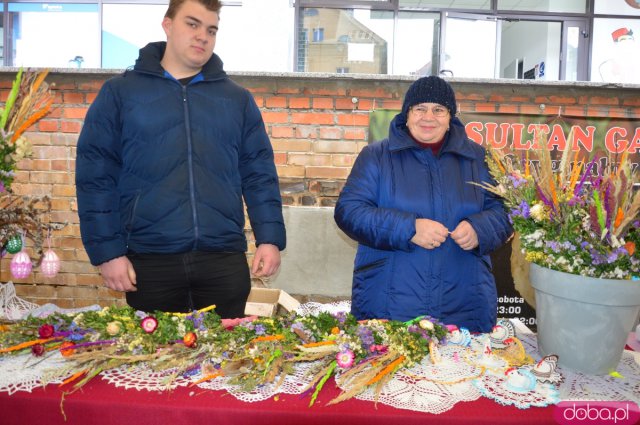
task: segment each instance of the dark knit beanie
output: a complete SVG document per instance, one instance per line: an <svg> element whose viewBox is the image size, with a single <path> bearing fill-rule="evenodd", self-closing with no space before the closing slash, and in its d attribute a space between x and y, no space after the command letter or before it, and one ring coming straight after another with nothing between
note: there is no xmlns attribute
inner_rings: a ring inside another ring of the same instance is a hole
<svg viewBox="0 0 640 425"><path fill-rule="evenodd" d="M416 80L409 88L405 95L402 111L407 116L409 108L417 104L424 103L435 103L443 105L449 109L451 115L455 115L457 111L457 106L454 91L448 82L441 78L436 76L427 76Z"/></svg>

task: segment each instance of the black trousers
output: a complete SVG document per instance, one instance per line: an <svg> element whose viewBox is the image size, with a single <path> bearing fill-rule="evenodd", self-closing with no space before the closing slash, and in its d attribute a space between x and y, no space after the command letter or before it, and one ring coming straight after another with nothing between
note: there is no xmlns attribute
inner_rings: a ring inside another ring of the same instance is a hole
<svg viewBox="0 0 640 425"><path fill-rule="evenodd" d="M251 286L249 269L245 253L193 252L177 254L147 254L129 253L127 256L133 265L137 280L137 292L126 292L126 301L131 307L148 312L156 310L168 312L189 312L212 305L216 306L215 311L223 318L233 318L244 317L244 308Z"/></svg>

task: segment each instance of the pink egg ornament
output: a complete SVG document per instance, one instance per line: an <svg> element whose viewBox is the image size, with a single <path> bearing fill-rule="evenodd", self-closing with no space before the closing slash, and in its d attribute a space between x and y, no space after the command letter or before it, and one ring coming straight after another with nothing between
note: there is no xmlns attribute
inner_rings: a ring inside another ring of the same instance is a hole
<svg viewBox="0 0 640 425"><path fill-rule="evenodd" d="M10 270L13 277L17 279L21 279L25 278L29 276L32 270L33 265L29 256L25 251L21 251L12 258L10 265Z"/></svg>
<svg viewBox="0 0 640 425"><path fill-rule="evenodd" d="M60 269L60 260L56 253L50 249L44 253L43 259L40 266L40 270L44 277L51 278L56 276Z"/></svg>

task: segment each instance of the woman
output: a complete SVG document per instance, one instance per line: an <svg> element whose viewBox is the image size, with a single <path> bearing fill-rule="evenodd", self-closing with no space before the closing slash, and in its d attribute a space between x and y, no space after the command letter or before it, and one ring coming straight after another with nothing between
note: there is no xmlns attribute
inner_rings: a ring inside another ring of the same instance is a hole
<svg viewBox="0 0 640 425"><path fill-rule="evenodd" d="M499 199L471 182L491 181L483 148L467 138L463 124L455 115L457 110L455 95L450 85L440 77L430 76L415 81L405 95L402 110L390 123L389 138L366 146L358 157L335 208L335 219L339 227L359 244L354 267L352 295L352 312L358 319L383 318L405 321L421 315L430 315L446 323L468 328L471 332L490 332L496 321L497 294L489 254L506 242L512 231L505 209Z"/></svg>

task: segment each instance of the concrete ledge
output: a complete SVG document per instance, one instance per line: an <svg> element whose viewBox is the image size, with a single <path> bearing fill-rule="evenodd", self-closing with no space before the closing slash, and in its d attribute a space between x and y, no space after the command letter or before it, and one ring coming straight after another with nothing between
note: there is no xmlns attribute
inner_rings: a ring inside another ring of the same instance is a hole
<svg viewBox="0 0 640 425"><path fill-rule="evenodd" d="M282 289L290 294L301 295L318 295L336 298L350 298L353 265L357 244L345 235L337 226L333 218L334 208L304 207L284 207L283 212L287 233L287 248L282 253L282 263L278 274L270 279L269 287Z"/></svg>

